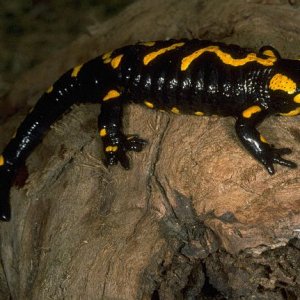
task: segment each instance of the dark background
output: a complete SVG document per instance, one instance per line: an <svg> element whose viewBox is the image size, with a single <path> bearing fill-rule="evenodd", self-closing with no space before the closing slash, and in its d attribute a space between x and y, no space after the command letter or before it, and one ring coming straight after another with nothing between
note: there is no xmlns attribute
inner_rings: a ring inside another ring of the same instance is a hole
<svg viewBox="0 0 300 300"><path fill-rule="evenodd" d="M79 1L67 0L41 0L27 1L17 0L3 1L0 1L0 97L10 90L11 85L24 71L29 69L41 62L50 54L62 48L72 41L79 35L84 33L88 34L91 29L100 22L116 14L126 6L135 0L83 0Z"/></svg>

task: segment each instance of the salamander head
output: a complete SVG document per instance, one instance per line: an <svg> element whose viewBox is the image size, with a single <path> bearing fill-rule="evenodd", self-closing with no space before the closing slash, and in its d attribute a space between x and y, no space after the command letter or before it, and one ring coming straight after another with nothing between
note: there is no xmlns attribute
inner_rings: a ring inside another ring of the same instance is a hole
<svg viewBox="0 0 300 300"><path fill-rule="evenodd" d="M280 114L290 116L294 116L300 114L300 61L294 60L281 59L275 68L275 72L271 78L269 82L269 89L271 97L276 100L276 110L280 112Z"/></svg>

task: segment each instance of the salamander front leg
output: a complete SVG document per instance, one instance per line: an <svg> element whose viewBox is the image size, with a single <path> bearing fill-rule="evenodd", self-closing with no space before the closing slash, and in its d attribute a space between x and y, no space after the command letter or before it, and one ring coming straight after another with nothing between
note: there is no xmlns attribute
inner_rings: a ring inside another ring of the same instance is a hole
<svg viewBox="0 0 300 300"><path fill-rule="evenodd" d="M282 158L281 155L291 154L291 149L287 148L276 149L272 145L268 144L264 137L259 133L255 127L265 118L266 112L259 106L252 106L245 110L242 114L237 120L235 126L237 134L240 140L244 146L250 153L253 156L261 163L264 165L267 170L271 175L275 173L273 164L277 163L278 164L292 168L298 167L295 163L288 160Z"/></svg>
<svg viewBox="0 0 300 300"><path fill-rule="evenodd" d="M103 102L100 115L98 120L99 134L102 138L105 156L105 160L104 161L105 165L116 165L119 161L123 168L127 170L129 169L129 160L126 154L127 151L134 151L139 152L143 149L147 142L135 135L131 136L125 136L122 130L122 106L121 99L120 98L107 102Z"/></svg>

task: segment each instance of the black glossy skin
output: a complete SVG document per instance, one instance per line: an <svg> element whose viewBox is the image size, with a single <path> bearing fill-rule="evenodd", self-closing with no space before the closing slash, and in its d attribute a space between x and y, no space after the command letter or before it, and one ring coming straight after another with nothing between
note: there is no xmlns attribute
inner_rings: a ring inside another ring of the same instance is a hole
<svg viewBox="0 0 300 300"><path fill-rule="evenodd" d="M243 64L236 66L222 60L215 52L207 51L192 61L186 70L181 70L182 59L197 51L210 46L218 47L224 57L228 54L234 59L244 59L253 51L236 46L197 40L169 40L146 44L140 44L123 47L103 56L98 57L86 63L74 73L73 69L64 74L40 99L19 127L16 134L3 151L4 162L0 169L0 219L7 222L10 218L9 191L13 179L18 169L42 138L44 134L55 121L75 103L86 102L98 103L102 105L98 123L103 143L107 165L121 164L125 169L129 169L129 161L126 155L127 150L141 151L146 142L136 136L126 137L122 131L122 105L130 100L139 103L148 102L148 106L178 113L211 115L232 116L237 119L235 128L240 141L253 156L264 165L270 174L274 173L274 162L294 169L296 164L282 158L281 155L290 153L289 148L275 149L262 139L256 127L269 114L288 113L298 108L298 104L293 99L299 91L300 75L300 62L281 59L277 51L268 46L262 48L256 56L264 61L274 61L269 67L256 61L247 61ZM292 93L279 89L270 89L270 80L278 73L285 75L296 83L297 87ZM161 53L145 65L144 56L179 43L179 46ZM104 100L110 90L117 91L118 96ZM248 109L252 109L259 107L259 111L252 111L249 118L242 115ZM117 66L113 67L111 60L123 54Z"/></svg>

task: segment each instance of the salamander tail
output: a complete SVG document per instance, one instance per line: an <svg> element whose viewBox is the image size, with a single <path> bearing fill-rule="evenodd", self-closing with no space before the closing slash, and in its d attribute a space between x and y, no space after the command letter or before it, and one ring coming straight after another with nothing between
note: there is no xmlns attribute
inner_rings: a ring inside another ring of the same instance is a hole
<svg viewBox="0 0 300 300"><path fill-rule="evenodd" d="M12 182L10 174L7 173L4 167L0 167L0 220L8 222L10 220L11 216L11 212L9 200L9 196L11 184Z"/></svg>

